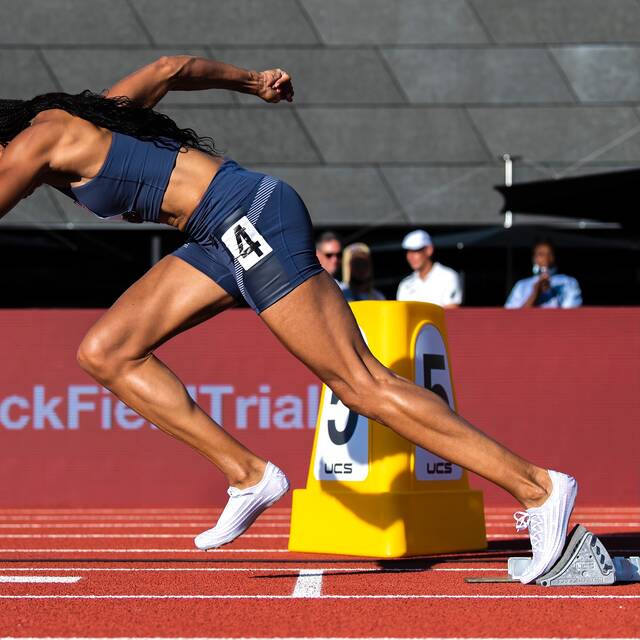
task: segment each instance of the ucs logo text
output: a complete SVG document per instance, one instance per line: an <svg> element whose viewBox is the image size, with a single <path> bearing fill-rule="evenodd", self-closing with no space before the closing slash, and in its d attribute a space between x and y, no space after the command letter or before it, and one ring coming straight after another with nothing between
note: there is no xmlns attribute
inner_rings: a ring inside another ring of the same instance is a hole
<svg viewBox="0 0 640 640"><path fill-rule="evenodd" d="M453 473L453 464L449 462L443 462L439 462L429 463L429 461L426 465L426 473L431 475L436 474L449 474Z"/></svg>
<svg viewBox="0 0 640 640"><path fill-rule="evenodd" d="M350 475L353 471L353 463L338 463L328 464L325 462L323 463L324 469L325 474L342 475Z"/></svg>

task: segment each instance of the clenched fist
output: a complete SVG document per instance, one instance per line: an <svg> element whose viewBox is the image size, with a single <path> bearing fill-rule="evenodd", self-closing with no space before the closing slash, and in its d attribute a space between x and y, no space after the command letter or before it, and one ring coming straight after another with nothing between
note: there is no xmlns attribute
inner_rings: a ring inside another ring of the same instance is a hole
<svg viewBox="0 0 640 640"><path fill-rule="evenodd" d="M293 101L294 92L290 75L284 70L278 68L264 71L258 73L258 86L257 95L265 101L272 103L277 103L284 99L289 102Z"/></svg>

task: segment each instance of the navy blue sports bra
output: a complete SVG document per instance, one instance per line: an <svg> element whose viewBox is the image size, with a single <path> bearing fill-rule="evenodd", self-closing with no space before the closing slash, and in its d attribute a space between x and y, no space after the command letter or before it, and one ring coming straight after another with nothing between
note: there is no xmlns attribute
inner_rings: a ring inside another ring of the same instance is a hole
<svg viewBox="0 0 640 640"><path fill-rule="evenodd" d="M172 139L162 138L152 141L145 141L120 133L112 132L112 142L104 163L97 175L85 184L74 188L57 188L77 203L103 218L129 214L127 218L137 221L158 221L161 204L180 148L180 143Z"/></svg>

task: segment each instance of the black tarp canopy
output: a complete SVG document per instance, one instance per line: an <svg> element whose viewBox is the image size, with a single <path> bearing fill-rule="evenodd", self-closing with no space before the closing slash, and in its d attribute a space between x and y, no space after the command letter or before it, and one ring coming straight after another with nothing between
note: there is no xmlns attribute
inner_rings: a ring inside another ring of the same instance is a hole
<svg viewBox="0 0 640 640"><path fill-rule="evenodd" d="M640 198L640 168L621 171L565 178L520 183L509 186L494 186L504 197L503 212L522 213L607 222L616 222L640 232L640 217L638 213Z"/></svg>

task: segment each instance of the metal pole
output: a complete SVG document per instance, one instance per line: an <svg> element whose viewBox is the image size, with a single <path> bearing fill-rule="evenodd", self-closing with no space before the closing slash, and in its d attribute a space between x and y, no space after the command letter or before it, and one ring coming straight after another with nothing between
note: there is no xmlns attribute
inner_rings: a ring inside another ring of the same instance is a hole
<svg viewBox="0 0 640 640"><path fill-rule="evenodd" d="M509 295L513 280L513 250L510 236L507 240L506 270L505 297ZM502 158L504 162L505 168L504 182L506 187L511 187L513 183L513 159L510 154L504 154ZM509 230L513 225L513 213L510 211L505 211L504 228Z"/></svg>
<svg viewBox="0 0 640 640"><path fill-rule="evenodd" d="M505 175L504 182L506 187L511 187L513 180L513 162L512 157L508 154L504 154L502 157L505 167ZM512 227L513 223L513 215L511 211L506 211L504 221L504 228L508 229Z"/></svg>

